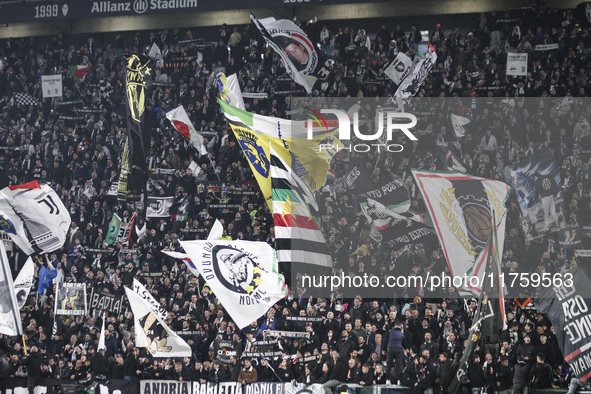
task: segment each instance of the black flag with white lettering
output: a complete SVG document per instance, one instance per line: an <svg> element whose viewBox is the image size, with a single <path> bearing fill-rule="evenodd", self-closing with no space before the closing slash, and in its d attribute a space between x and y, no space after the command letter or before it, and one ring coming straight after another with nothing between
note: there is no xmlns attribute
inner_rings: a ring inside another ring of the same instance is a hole
<svg viewBox="0 0 591 394"><path fill-rule="evenodd" d="M577 267L563 274L564 281L560 287L551 286L544 289L541 294L535 301L538 312L543 313L549 318L554 327L559 347L565 359L573 370L574 376L583 382L591 378L591 318L590 299L581 296L584 290L591 288L591 282L585 273L581 268Z"/></svg>

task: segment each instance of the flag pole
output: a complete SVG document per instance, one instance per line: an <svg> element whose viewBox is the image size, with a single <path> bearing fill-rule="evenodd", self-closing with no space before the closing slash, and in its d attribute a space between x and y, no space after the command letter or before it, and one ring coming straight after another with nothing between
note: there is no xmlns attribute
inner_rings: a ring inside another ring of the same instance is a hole
<svg viewBox="0 0 591 394"><path fill-rule="evenodd" d="M271 369L271 370L275 376L279 381L279 382L283 383L283 381L280 376L279 376L275 370L271 365L268 359L264 357L263 357L260 359L267 361L269 369ZM254 349L257 349L257 347L254 341L248 338L248 336L244 329L241 329L242 333L245 335L246 339L250 342Z"/></svg>
<svg viewBox="0 0 591 394"><path fill-rule="evenodd" d="M27 355L27 351L25 338L25 334L22 334L22 338L23 344L24 353L25 357Z"/></svg>
<svg viewBox="0 0 591 394"><path fill-rule="evenodd" d="M216 169L213 163L209 154L209 151L206 156L207 156L212 167L218 179L218 181L222 182L221 181L219 174L216 171Z"/></svg>
<svg viewBox="0 0 591 394"><path fill-rule="evenodd" d="M564 250L565 266L564 264L565 271L567 268L567 231L565 227L564 233L565 237Z"/></svg>

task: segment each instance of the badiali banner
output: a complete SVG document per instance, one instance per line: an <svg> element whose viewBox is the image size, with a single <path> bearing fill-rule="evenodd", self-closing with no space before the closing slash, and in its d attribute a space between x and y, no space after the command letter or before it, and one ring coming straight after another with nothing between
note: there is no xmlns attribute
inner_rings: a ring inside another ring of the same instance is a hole
<svg viewBox="0 0 591 394"><path fill-rule="evenodd" d="M102 291L97 291L93 288L91 293L90 302L90 309L101 311L105 311L111 313L121 314L123 306L123 296L110 293L106 293Z"/></svg>

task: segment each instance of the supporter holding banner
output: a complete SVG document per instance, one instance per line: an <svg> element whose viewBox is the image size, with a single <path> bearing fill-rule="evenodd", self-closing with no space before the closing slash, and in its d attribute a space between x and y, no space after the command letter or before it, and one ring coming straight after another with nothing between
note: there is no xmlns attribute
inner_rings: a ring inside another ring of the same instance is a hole
<svg viewBox="0 0 591 394"><path fill-rule="evenodd" d="M250 16L251 20L260 32L267 43L281 59L290 77L297 83L305 88L308 94L312 91L317 81L322 81L328 77L333 60L327 58L323 51L318 50L315 45L302 30L291 21L287 20L277 20L271 17L258 20L252 13Z"/></svg>
<svg viewBox="0 0 591 394"><path fill-rule="evenodd" d="M565 226L564 232L558 232L556 235L559 244L563 249L565 248L567 253L573 253L575 249L580 249L583 245L583 240L582 238L583 230L582 226L571 226Z"/></svg>
<svg viewBox="0 0 591 394"><path fill-rule="evenodd" d="M429 47L429 51L425 56L425 57L415 64L413 69L400 84L393 97L398 97L404 99L408 99L414 96L419 90L423 82L434 66L437 60L437 54L434 47L430 43Z"/></svg>
<svg viewBox="0 0 591 394"><path fill-rule="evenodd" d="M565 228L564 205L563 189L559 186L562 184L561 175L557 168L552 155L548 149L543 148L527 159L517 164L505 167L504 175L506 180L514 190L523 216L522 226L525 234L526 241L530 241L550 234Z"/></svg>
<svg viewBox="0 0 591 394"><path fill-rule="evenodd" d="M25 184L6 187L0 191L0 226L25 253L29 254L50 252L59 248L63 245L70 229L71 219L70 214L54 190L46 184L34 180Z"/></svg>
<svg viewBox="0 0 591 394"><path fill-rule="evenodd" d="M391 248L397 250L412 242L419 242L425 237L435 234L430 219L413 212L408 211L404 214L399 214L387 208L375 200L367 199L367 207L362 209L368 221L377 227L381 235L381 242Z"/></svg>
<svg viewBox="0 0 591 394"><path fill-rule="evenodd" d="M56 292L55 315L82 316L86 315L88 308L86 298L86 286L82 283L59 283Z"/></svg>
<svg viewBox="0 0 591 394"><path fill-rule="evenodd" d="M134 225L137 214L135 212L129 221L125 222L115 213L112 218L107 234L105 238L105 244L110 245L117 243L121 243L127 245L131 237L131 233Z"/></svg>
<svg viewBox="0 0 591 394"><path fill-rule="evenodd" d="M93 287L91 292L90 305L89 304L90 309L100 311L105 311L110 314L113 313L120 315L123 309L123 297L115 294L98 291Z"/></svg>
<svg viewBox="0 0 591 394"><path fill-rule="evenodd" d="M466 130L464 126L470 123L470 119L469 119L465 117L453 114L451 114L451 119L454 131L457 138L460 138L465 136L466 134Z"/></svg>
<svg viewBox="0 0 591 394"><path fill-rule="evenodd" d="M379 180L375 181L367 169L367 167L360 163L355 163L345 177L344 182L345 187L354 194L361 198L360 202L362 206L367 207L367 199L370 198L383 205L388 209L396 213L403 213L409 210L410 204L410 194L408 189L404 182L397 176L390 173L386 173L380 176Z"/></svg>
<svg viewBox="0 0 591 394"><path fill-rule="evenodd" d="M213 347L215 359L216 360L225 365L230 364L230 357L233 356L240 358L239 349L235 345L233 341L227 340L215 340L213 343Z"/></svg>
<svg viewBox="0 0 591 394"><path fill-rule="evenodd" d="M41 266L39 273L39 281L37 291L38 295L42 295L51 285L54 278L56 278L58 273L57 270L48 270L45 266Z"/></svg>

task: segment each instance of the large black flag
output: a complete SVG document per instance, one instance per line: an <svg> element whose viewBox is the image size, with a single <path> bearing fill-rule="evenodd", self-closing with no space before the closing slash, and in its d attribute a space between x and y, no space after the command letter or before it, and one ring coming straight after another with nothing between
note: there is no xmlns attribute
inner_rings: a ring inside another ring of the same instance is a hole
<svg viewBox="0 0 591 394"><path fill-rule="evenodd" d="M398 213L403 213L409 210L410 204L410 193L404 182L397 176L391 173L386 173L382 175L378 181L374 181L366 167L359 163L355 163L344 178L344 186L359 198L360 203L363 207L367 207L367 199L372 199L383 205L388 209Z"/></svg>
<svg viewBox="0 0 591 394"><path fill-rule="evenodd" d="M481 292L477 311L472 322L467 344L462 357L459 362L458 370L448 390L450 394L455 394L460 387L462 380L467 379L467 371L473 356L474 349L480 340L482 336L488 337L492 343L498 341L497 335L504 326L505 322L504 300L502 288L500 281L500 264L498 244L496 231L491 231L488 244L486 248L487 256L487 261L482 282ZM491 223L491 229L496 228L496 224Z"/></svg>
<svg viewBox="0 0 591 394"><path fill-rule="evenodd" d="M145 188L147 177L147 165L146 160L150 146L152 122L151 115L146 113L146 90L151 85L153 72L153 61L148 57L141 55L132 55L127 59L126 72L126 116L128 133L122 159L122 165L118 188L118 200L121 205L128 201L132 202L139 201Z"/></svg>
<svg viewBox="0 0 591 394"><path fill-rule="evenodd" d="M538 312L546 314L554 326L559 348L572 368L575 375L582 383L591 377L591 312L589 299L582 296L586 290L591 288L591 282L585 273L581 268L577 267L566 272L561 275L561 286L552 286L545 288L535 302Z"/></svg>
<svg viewBox="0 0 591 394"><path fill-rule="evenodd" d="M410 210L404 214L398 214L372 199L367 199L367 207L363 207L363 211L366 217L379 232L379 239L373 236L374 240L381 242L390 248L399 249L413 242L417 242L425 237L435 234L432 223L429 217L424 216Z"/></svg>

